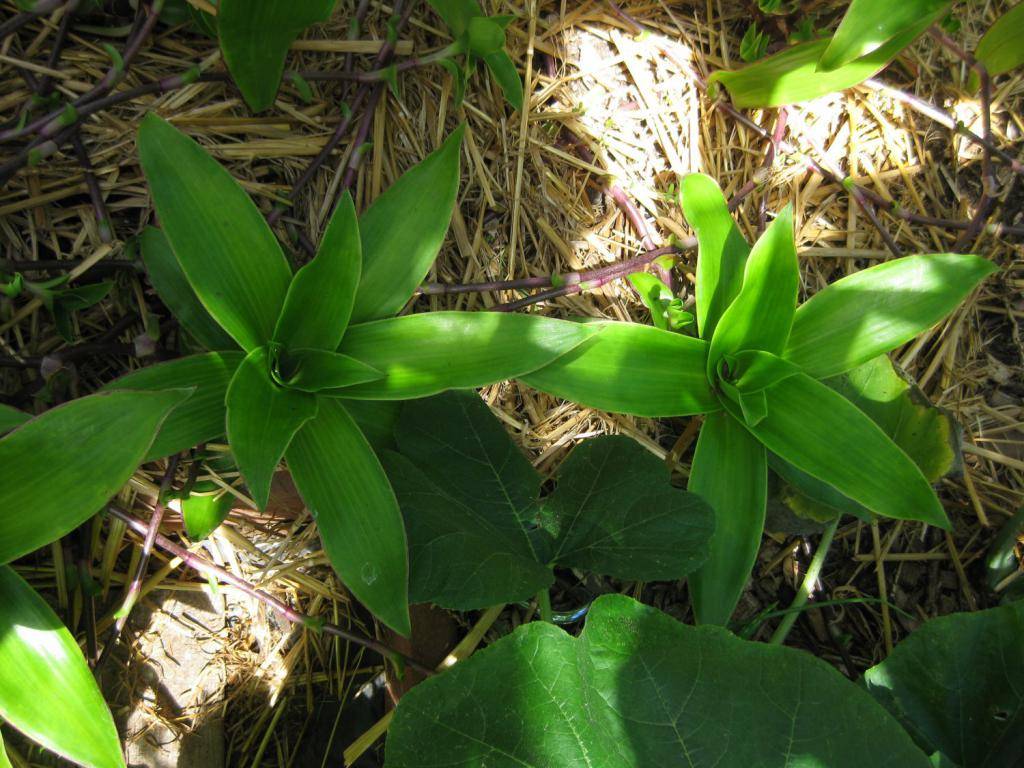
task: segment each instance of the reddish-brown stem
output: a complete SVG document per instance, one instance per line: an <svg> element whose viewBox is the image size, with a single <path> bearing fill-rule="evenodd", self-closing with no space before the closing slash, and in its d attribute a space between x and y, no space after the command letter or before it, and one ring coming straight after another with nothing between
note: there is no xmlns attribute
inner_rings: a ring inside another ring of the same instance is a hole
<svg viewBox="0 0 1024 768"><path fill-rule="evenodd" d="M409 667L427 676L433 675L434 671L416 660L380 642L302 613L270 594L253 586L240 577L179 545L159 533L153 538L156 546L174 556L196 571L215 578L240 590L245 594L266 604L290 622L300 624L315 631L319 630L369 649L386 658L399 658ZM147 525L116 505L110 504L107 508L110 514L123 522L136 534L143 536L149 531Z"/></svg>
<svg viewBox="0 0 1024 768"><path fill-rule="evenodd" d="M114 239L113 224L108 212L92 163L89 157L80 134L76 132L72 137L72 143L78 162L82 166L94 213L101 242L110 244Z"/></svg>

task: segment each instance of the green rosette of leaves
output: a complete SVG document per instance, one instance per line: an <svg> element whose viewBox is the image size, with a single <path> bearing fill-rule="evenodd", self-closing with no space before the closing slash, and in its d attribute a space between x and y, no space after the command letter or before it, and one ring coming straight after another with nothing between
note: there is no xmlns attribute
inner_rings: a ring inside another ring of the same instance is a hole
<svg viewBox="0 0 1024 768"><path fill-rule="evenodd" d="M741 235L714 180L694 173L681 181L681 204L699 242L696 290L698 339L649 326L620 323L593 323L597 336L551 364L520 378L537 389L593 407L649 418L706 414L698 439L688 487L709 502L717 516L708 560L689 579L697 620L722 625L729 620L752 569L763 530L767 497L768 457L772 455L876 515L949 527L945 511L917 463L863 410L821 380L840 375L906 343L942 319L996 267L974 255L948 254L915 255L889 261L845 278L829 286L798 307L799 272L790 208L784 209L752 248Z"/></svg>
<svg viewBox="0 0 1024 768"><path fill-rule="evenodd" d="M225 435L255 504L267 505L273 471L284 457L297 487L316 520L326 555L350 591L383 622L402 634L409 634L407 545L404 526L395 495L370 442L387 441L396 412L393 403L455 389L472 388L523 375L550 363L594 334L594 329L568 321L500 313L440 312L396 317L425 276L447 233L458 187L461 126L432 154L400 178L358 218L351 196L343 195L328 223L315 258L293 274L279 244L256 205L228 173L196 143L155 115L148 115L139 132L139 153L162 229L149 229L142 237L143 257L157 291L195 341L212 350L141 370L112 383L111 389L195 387L193 398L166 421L149 453L149 459L167 455Z"/></svg>

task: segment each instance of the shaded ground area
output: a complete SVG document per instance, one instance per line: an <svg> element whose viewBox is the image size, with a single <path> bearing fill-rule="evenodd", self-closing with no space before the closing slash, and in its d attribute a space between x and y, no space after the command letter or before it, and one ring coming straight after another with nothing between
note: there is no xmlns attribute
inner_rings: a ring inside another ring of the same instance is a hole
<svg viewBox="0 0 1024 768"><path fill-rule="evenodd" d="M875 87L863 86L786 110L789 148L765 164L767 140L702 95L698 79L717 68L739 65L739 41L756 9L756 2L678 3L636 1L619 6L606 2L484 3L493 12L515 14L508 41L531 96L526 114L512 113L483 74L471 79L463 108L453 108L451 79L440 68L402 73L398 98L386 92L375 112L367 150L353 188L360 209L435 146L459 119L468 123L459 200L447 243L429 278L437 283L471 283L585 270L627 259L645 249L643 236L610 193L632 200L653 246L690 233L673 199L677 175L699 170L716 177L728 196L750 189L735 212L750 239L787 202L794 203L804 297L842 276L891 258L882 236L842 186L806 169L803 152L909 210L941 219L970 220L981 191L979 150ZM0 269L39 279L76 268L82 282L114 281L109 298L76 315L70 345L38 302L0 299L0 398L34 412L88 392L128 370L176 355L178 330L142 274L131 240L153 216L136 155L134 133L142 114L153 109L201 142L240 179L266 213L282 199L333 131L353 89L342 83L311 80L312 102L286 83L274 108L254 117L229 83L199 82L167 93L144 95L88 117L80 131L114 235L105 243L81 161L71 146L14 175L0 190ZM1002 268L951 317L892 357L934 402L955 414L964 429L962 471L943 480L940 495L955 527L952 534L903 522L841 525L821 581L820 596L842 604L807 613L789 638L853 675L882 658L888 647L927 617L991 605L979 561L994 532L1024 501L1024 350L1020 338L1024 253L1020 240L984 232L969 247ZM223 715L224 745L230 765L336 765L342 751L386 712L379 659L337 640L299 631L248 598L221 596L201 635L204 663L222 669L226 690L210 698L183 687L172 705L147 689L144 672L172 649L155 650L137 616L129 656L116 659L119 716L135 708L139 732L184 735ZM309 516L284 482L266 515L239 507L228 524L201 547L210 558L312 615L375 632L327 565ZM698 426L692 419L644 420L582 409L509 382L483 393L537 467L550 476L576 443L600 433L627 433L667 462L684 483ZM57 90L70 97L88 90L111 66L102 43L122 43L133 12L124 2L112 12L72 22L59 62L48 63L60 16L31 23L0 44L0 115L13 122L42 72L14 64L28 61L51 71ZM94 600L98 632L108 627L139 547L121 527L98 523L81 540L25 560L19 568L85 636L89 602L64 568L84 557L102 590ZM816 546L815 525L776 515L736 619L740 626L789 601ZM979 103L962 88L967 73L961 63L925 38L879 78L925 99L979 131ZM139 52L120 90L152 82L198 63L212 71L224 70L215 42L188 28L159 26ZM284 243L318 239L353 148L349 134L276 227ZM553 597L556 611L571 613L604 591L624 591L686 620L692 614L683 584L623 584L563 572ZM353 3L342 1L332 22L309 31L288 60L293 69L325 72L371 65L346 39ZM647 312L623 280L538 304L526 311L647 322ZM1019 155L1024 76L1017 72L995 82L992 130L998 144ZM882 227L905 253L953 250L960 232L882 214ZM147 585L151 609L168 595L204 595L204 579L157 556ZM449 39L423 2L400 33L400 55L430 51ZM508 292L421 296L408 309L485 309L522 295ZM960 3L958 39L969 48L1009 3ZM996 165L999 200L991 221L1023 225L1021 178ZM145 515L164 466L142 468L121 500ZM423 621L450 645L482 617L457 616ZM495 637L528 618L533 606L511 606L484 621ZM384 40L390 8L372 2L361 40ZM809 4L821 27L838 17L839 3ZM762 23L781 42L795 20L773 16ZM678 268L684 296L692 296L693 253ZM747 115L770 135L777 125L776 111ZM368 685L364 705L342 712L337 705ZM197 472L233 487L240 480L203 465ZM0 146L0 164L23 148L15 142ZM750 626L762 638L771 621ZM16 12L6 1L0 21Z"/></svg>

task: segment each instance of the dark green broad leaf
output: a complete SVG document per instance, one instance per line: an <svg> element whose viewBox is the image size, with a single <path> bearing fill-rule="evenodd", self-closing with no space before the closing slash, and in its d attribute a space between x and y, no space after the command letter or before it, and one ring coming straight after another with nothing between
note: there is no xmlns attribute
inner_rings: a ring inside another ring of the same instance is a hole
<svg viewBox="0 0 1024 768"><path fill-rule="evenodd" d="M0 718L45 748L77 764L91 768L124 768L120 740L110 712L75 639L43 599L9 566L0 566L0 671Z"/></svg>
<svg viewBox="0 0 1024 768"><path fill-rule="evenodd" d="M539 500L541 479L486 404L475 393L449 393L405 405L395 433L400 454L386 452L384 462L406 520L410 549L410 595L412 602L431 602L462 611L525 599L552 584L551 567L570 567L630 580L669 580L683 577L703 561L714 524L712 509L699 498L670 486L667 467L633 440L623 437L601 437L578 445L559 469L556 491Z"/></svg>
<svg viewBox="0 0 1024 768"><path fill-rule="evenodd" d="M721 85L727 89L733 103L740 108L774 107L798 103L852 87L876 74L938 18L941 13L918 19L913 26L903 31L869 54L831 71L817 71L818 63L829 44L828 39L798 44L743 68L731 71L721 70L713 72L709 78L709 87Z"/></svg>
<svg viewBox="0 0 1024 768"><path fill-rule="evenodd" d="M387 319L350 327L338 351L383 373L385 378L339 390L339 396L357 399L408 399L427 396L449 389L479 387L528 374L570 352L595 334L594 329L587 325L533 315L493 312L433 312Z"/></svg>
<svg viewBox="0 0 1024 768"><path fill-rule="evenodd" d="M355 299L362 263L359 227L351 194L346 191L337 205L321 241L316 257L296 273L291 282L281 315L278 319L274 335L275 340L289 350L308 348L330 351L337 349L348 323Z"/></svg>
<svg viewBox="0 0 1024 768"><path fill-rule="evenodd" d="M351 318L352 324L392 316L401 309L421 283L435 259L448 230L458 190L461 146L465 125L460 125L437 150L404 174L377 198L358 220L362 246L362 270Z"/></svg>
<svg viewBox="0 0 1024 768"><path fill-rule="evenodd" d="M28 414L6 405L0 403L0 434L5 433L19 426L32 418L31 414Z"/></svg>
<svg viewBox="0 0 1024 768"><path fill-rule="evenodd" d="M687 489L699 495L715 510L715 531L711 540L707 559L701 568L690 575L688 581L696 619L701 624L727 624L749 579L761 543L766 511L767 469L765 448L729 413L717 412L706 417L699 436Z"/></svg>
<svg viewBox="0 0 1024 768"><path fill-rule="evenodd" d="M154 227L147 227L139 237L140 250L150 281L160 298L185 330L203 346L211 350L237 350L237 345L231 337L213 318L202 304L189 283L163 231Z"/></svg>
<svg viewBox="0 0 1024 768"><path fill-rule="evenodd" d="M747 350L759 350L777 355L782 353L790 333L796 308L799 283L799 269L794 241L792 207L788 204L779 214L753 246L745 265L743 279L739 292L724 312L711 340L707 364L709 378L713 376L718 363L724 355Z"/></svg>
<svg viewBox="0 0 1024 768"><path fill-rule="evenodd" d="M316 520L324 550L337 573L354 596L387 625L404 636L409 636L407 543L402 517L393 491L375 453L355 423L337 399L319 397L319 412L297 432L286 452L288 466L300 494Z"/></svg>
<svg viewBox="0 0 1024 768"><path fill-rule="evenodd" d="M195 541L203 540L226 520L235 502L235 496L214 483L208 481L197 483L189 493L179 501L183 520L188 536Z"/></svg>
<svg viewBox="0 0 1024 768"><path fill-rule="evenodd" d="M845 397L876 423L889 438L911 458L929 482L934 483L960 466L960 428L951 414L932 405L921 391L899 374L887 356L882 355L846 373L823 382ZM827 485L786 464L777 457L772 457L771 468L789 482L790 487L782 490L784 500L796 514L819 520L829 519L835 515L836 510L870 520L868 510Z"/></svg>
<svg viewBox="0 0 1024 768"><path fill-rule="evenodd" d="M1020 765L1024 749L1024 622L1024 603L1016 603L981 612L956 614L930 620L896 647L887 659L864 673L868 690L902 721L928 753L938 753L932 763L967 768L1000 768Z"/></svg>
<svg viewBox="0 0 1024 768"><path fill-rule="evenodd" d="M483 60L496 82L500 87L505 98L516 111L522 111L525 97L522 82L515 64L506 51L500 50L485 56Z"/></svg>
<svg viewBox="0 0 1024 768"><path fill-rule="evenodd" d="M993 76L1006 73L1024 64L1024 47L1020 44L1024 35L1024 4L1018 4L1006 12L992 25L979 42L974 54L977 61L984 65L989 75ZM970 75L969 87L973 92L979 88L980 81L976 72L972 69Z"/></svg>
<svg viewBox="0 0 1024 768"><path fill-rule="evenodd" d="M692 627L621 595L605 595L596 600L579 639L543 621L528 624L442 674L423 682L402 698L389 731L385 768L421 768L442 765L536 768L600 766L604 768L708 768L728 766L861 768L874 765L927 768L929 762L896 721L866 693L827 664L800 650L741 640L720 627Z"/></svg>
<svg viewBox="0 0 1024 768"><path fill-rule="evenodd" d="M230 382L226 397L226 425L229 444L254 501L259 509L264 509L269 499L271 481L276 468L296 432L317 413L317 398L313 394L279 386L271 377L270 362L264 347L252 351L239 366Z"/></svg>
<svg viewBox="0 0 1024 768"><path fill-rule="evenodd" d="M193 394L164 420L145 457L146 462L190 449L201 443L222 438L226 429L226 414L225 401L230 380L246 355L240 352L210 352L153 365L128 374L104 386L103 391L137 390L142 391L159 391L171 388L193 388Z"/></svg>
<svg viewBox="0 0 1024 768"><path fill-rule="evenodd" d="M912 459L890 439L880 427L847 399L832 389L804 374L798 374L784 379L766 389L767 416L756 425L746 424L747 429L767 448L797 468L830 485L876 514L897 519L917 520L948 529L949 523L942 506L928 482ZM732 412L736 408L724 399L723 404Z"/></svg>
<svg viewBox="0 0 1024 768"><path fill-rule="evenodd" d="M355 422L376 451L395 448L394 431L403 405L402 401L368 400L358 400L346 399L343 404L345 409Z"/></svg>
<svg viewBox="0 0 1024 768"><path fill-rule="evenodd" d="M274 375L278 382L284 386L305 392L320 392L326 390L336 390L383 379L384 373L349 356L320 349L298 349L280 353Z"/></svg>
<svg viewBox="0 0 1024 768"><path fill-rule="evenodd" d="M698 240L697 278L695 287L697 324L701 338L710 341L720 318L733 301L742 287L744 271L750 248L729 211L724 195L715 180L703 174L691 173L681 180L679 190L679 202L687 221L694 230Z"/></svg>
<svg viewBox="0 0 1024 768"><path fill-rule="evenodd" d="M848 371L911 340L946 316L986 277L998 269L997 265L977 256L961 254L930 254L910 256L883 263L841 279L820 291L797 309L784 356L814 378L826 378Z"/></svg>
<svg viewBox="0 0 1024 768"><path fill-rule="evenodd" d="M293 276L278 242L259 209L227 171L191 139L151 112L142 122L138 139L140 158L164 232L190 285L209 313L247 352L270 341Z"/></svg>
<svg viewBox="0 0 1024 768"><path fill-rule="evenodd" d="M545 392L589 407L647 417L678 416L717 411L721 406L709 385L705 372L708 345L704 341L645 325L613 322L595 322L584 326L597 332L593 338L547 365L519 378L528 385Z"/></svg>
<svg viewBox="0 0 1024 768"><path fill-rule="evenodd" d="M890 0L852 0L839 26L818 63L818 70L826 72L832 71L871 53L898 35L918 25L922 18L932 18L945 12L950 4L950 0L905 0L895 3Z"/></svg>
<svg viewBox="0 0 1024 768"><path fill-rule="evenodd" d="M291 0L284 2L277 0L221 0L217 20L218 35L225 62L251 110L260 111L272 106L283 74L285 60L289 47L306 27L328 19L334 6L335 0Z"/></svg>
<svg viewBox="0 0 1024 768"><path fill-rule="evenodd" d="M96 513L125 484L142 461L167 414L188 397L191 390L174 389L156 392L111 392L84 397L53 409L29 421L0 440L0 563L8 562L37 549L67 533Z"/></svg>

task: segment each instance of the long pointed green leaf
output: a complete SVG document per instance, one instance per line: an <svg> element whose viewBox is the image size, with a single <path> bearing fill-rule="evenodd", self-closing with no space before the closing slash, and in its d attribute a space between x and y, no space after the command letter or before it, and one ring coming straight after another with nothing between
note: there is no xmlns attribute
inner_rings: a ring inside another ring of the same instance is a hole
<svg viewBox="0 0 1024 768"><path fill-rule="evenodd" d="M917 25L921 19L946 10L950 4L949 0L901 0L897 3L890 0L852 0L839 26L818 63L819 71L830 72L876 50L894 37Z"/></svg>
<svg viewBox="0 0 1024 768"><path fill-rule="evenodd" d="M78 764L92 768L121 768L125 766L119 737L109 710L75 639L43 599L9 566L0 566L0 672L0 717L40 745Z"/></svg>
<svg viewBox="0 0 1024 768"><path fill-rule="evenodd" d="M745 266L742 286L739 293L723 314L712 339L708 357L708 374L711 375L723 355L748 350L755 350L781 354L790 333L796 307L799 284L799 270L793 234L792 208L788 204L753 246Z"/></svg>
<svg viewBox="0 0 1024 768"><path fill-rule="evenodd" d="M948 529L949 522L935 493L916 465L872 420L840 394L803 373L782 380L765 390L769 414L758 424L747 429L768 448L789 463L832 486L846 496L863 505L876 514L897 519L917 520Z"/></svg>
<svg viewBox="0 0 1024 768"><path fill-rule="evenodd" d="M283 382L287 387L305 392L320 392L326 390L334 390L383 379L384 373L349 356L343 354L316 349L298 349L281 355Z"/></svg>
<svg viewBox="0 0 1024 768"><path fill-rule="evenodd" d="M523 86L518 72L514 63L508 54L503 49L484 56L483 60L501 89L506 99L516 111L521 111L524 103L524 95Z"/></svg>
<svg viewBox="0 0 1024 768"><path fill-rule="evenodd" d="M391 316L400 310L422 281L436 257L449 226L459 184L460 155L464 126L460 125L439 148L403 175L371 204L359 219L362 247L362 271L351 322L358 323Z"/></svg>
<svg viewBox="0 0 1024 768"><path fill-rule="evenodd" d="M688 582L697 623L727 625L750 576L763 535L767 492L767 462L765 449L735 418L720 411L706 417L699 436L687 489L701 496L715 510L715 530L711 543L709 556L701 568L689 576Z"/></svg>
<svg viewBox="0 0 1024 768"><path fill-rule="evenodd" d="M820 291L797 309L784 357L815 378L824 378L843 373L907 342L936 323L952 310L988 275L997 270L997 266L977 256L958 254L934 254L910 256L884 263L843 278Z"/></svg>
<svg viewBox="0 0 1024 768"><path fill-rule="evenodd" d="M199 300L187 279L163 231L154 227L147 227L139 237L141 256L151 283L162 301L180 323L200 344L211 350L232 350L237 348L236 343L213 318Z"/></svg>
<svg viewBox="0 0 1024 768"><path fill-rule="evenodd" d="M593 329L576 323L537 316L492 312L434 312L388 319L350 327L338 350L384 373L385 379L350 387L338 393L346 398L367 399L407 399L426 396L450 389L478 387L527 374L557 359L593 335Z"/></svg>
<svg viewBox="0 0 1024 768"><path fill-rule="evenodd" d="M0 435L13 429L19 426L32 418L31 414L25 413L5 404L0 404Z"/></svg>
<svg viewBox="0 0 1024 768"><path fill-rule="evenodd" d="M270 340L291 280L291 272L277 241L258 208L227 171L191 139L151 112L143 121L138 135L139 155L162 227L192 288L211 315L247 352Z"/></svg>
<svg viewBox="0 0 1024 768"><path fill-rule="evenodd" d="M96 513L128 480L141 462L167 414L190 394L189 390L176 389L157 392L111 392L84 397L48 411L26 423L0 440L0 563L5 563L30 552L67 533Z"/></svg>
<svg viewBox="0 0 1024 768"><path fill-rule="evenodd" d="M164 420L156 437L145 456L145 461L150 461L192 448L201 443L217 439L225 435L226 421L225 400L228 386L236 370L246 355L241 352L211 352L153 365L128 374L104 386L103 391L137 390L142 391L159 391L171 388L194 388L193 394Z"/></svg>
<svg viewBox="0 0 1024 768"><path fill-rule="evenodd" d="M713 179L703 174L693 173L681 179L679 192L680 204L687 221L696 233L699 244L696 287L696 310L698 327L701 338L710 340L722 315L738 294L742 286L744 269L751 248L740 232L730 212L721 190Z"/></svg>
<svg viewBox="0 0 1024 768"><path fill-rule="evenodd" d="M404 526L397 502L379 461L359 429L337 400L320 398L318 416L305 424L295 436L286 454L289 468L303 499L316 519L324 549L334 568L354 595L381 620L400 634L409 635L407 546Z"/></svg>
<svg viewBox="0 0 1024 768"><path fill-rule="evenodd" d="M272 476L293 437L302 425L314 417L317 411L317 398L313 395L279 386L271 378L269 359L265 349L260 347L250 352L235 373L228 388L226 399L227 417L226 421L229 444L252 496L260 509L264 509L269 499Z"/></svg>
<svg viewBox="0 0 1024 768"><path fill-rule="evenodd" d="M253 111L260 111L272 106L282 77L286 55L291 44L307 26L329 19L335 0L221 0L217 17L218 36L225 61L246 101Z"/></svg>
<svg viewBox="0 0 1024 768"><path fill-rule="evenodd" d="M992 25L979 42L974 52L975 59L984 66L990 76L1003 74L1024 64L1024 47L1020 44L1024 33L1024 4L1018 4L1006 12ZM970 72L968 89L975 92L981 83L977 74L972 68Z"/></svg>
<svg viewBox="0 0 1024 768"><path fill-rule="evenodd" d="M12 768L12 765L6 751L3 741L2 734L0 734L0 768Z"/></svg>
<svg viewBox="0 0 1024 768"><path fill-rule="evenodd" d="M275 340L289 349L309 348L333 351L338 347L348 323L355 299L362 263L359 227L351 194L347 190L338 203L325 232L315 258L296 273L291 283L274 335Z"/></svg>
<svg viewBox="0 0 1024 768"><path fill-rule="evenodd" d="M741 108L775 107L807 101L834 92L839 92L856 85L879 72L901 51L918 37L935 20L936 16L919 19L914 26L902 32L869 54L829 72L817 71L818 62L829 44L829 39L824 39L796 45L746 67L732 71L715 71L708 78L710 86L720 83L725 86L733 103Z"/></svg>
<svg viewBox="0 0 1024 768"><path fill-rule="evenodd" d="M613 322L588 324L596 333L595 337L546 366L519 378L528 385L545 392L589 407L640 416L659 417L696 414L719 410L720 406L708 383L705 373L707 343L694 338L644 325Z"/></svg>

